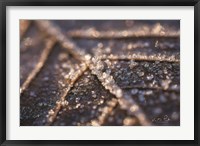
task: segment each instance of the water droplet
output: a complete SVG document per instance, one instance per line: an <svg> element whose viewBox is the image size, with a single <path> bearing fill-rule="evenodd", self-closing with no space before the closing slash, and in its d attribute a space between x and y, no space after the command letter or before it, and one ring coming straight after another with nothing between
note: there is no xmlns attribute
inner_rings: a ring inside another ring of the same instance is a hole
<svg viewBox="0 0 200 146"><path fill-rule="evenodd" d="M110 75L111 73L111 69L107 69L106 71L107 72L105 73Z"/></svg>
<svg viewBox="0 0 200 146"><path fill-rule="evenodd" d="M104 103L104 99L100 99L99 104L99 105Z"/></svg>
<svg viewBox="0 0 200 146"><path fill-rule="evenodd" d="M169 64L168 63L167 68L171 69L173 67L171 66L173 65Z"/></svg>
<svg viewBox="0 0 200 146"><path fill-rule="evenodd" d="M53 115L54 113L55 112L51 109L48 113L49 115Z"/></svg>
<svg viewBox="0 0 200 146"><path fill-rule="evenodd" d="M152 74L147 76L147 80L152 80L154 77Z"/></svg>
<svg viewBox="0 0 200 146"><path fill-rule="evenodd" d="M103 43L98 43L97 47L98 46L100 48L104 47L103 46Z"/></svg>
<svg viewBox="0 0 200 146"><path fill-rule="evenodd" d="M133 48L132 44L128 44L127 49L130 50Z"/></svg>
<svg viewBox="0 0 200 146"><path fill-rule="evenodd" d="M98 121L94 120L92 120L91 123L93 126L99 126L99 125Z"/></svg>
<svg viewBox="0 0 200 146"><path fill-rule="evenodd" d="M85 54L85 59L88 60L92 59L91 58L91 55L87 54L86 56Z"/></svg>
<svg viewBox="0 0 200 146"><path fill-rule="evenodd" d="M138 93L138 89L132 89L131 92L132 95L134 95Z"/></svg>
<svg viewBox="0 0 200 146"><path fill-rule="evenodd" d="M52 94L56 94L56 91L52 91Z"/></svg>
<svg viewBox="0 0 200 146"><path fill-rule="evenodd" d="M157 39L155 43L155 47L156 49L159 45L159 43Z"/></svg>
<svg viewBox="0 0 200 146"><path fill-rule="evenodd" d="M75 100L76 104L77 103L80 101L80 97L76 97Z"/></svg>
<svg viewBox="0 0 200 146"><path fill-rule="evenodd" d="M61 104L63 107L68 105L69 104L67 100L65 100L61 102Z"/></svg>
<svg viewBox="0 0 200 146"><path fill-rule="evenodd" d="M164 115L163 120L165 121L169 121L171 119L167 116L169 115Z"/></svg>
<svg viewBox="0 0 200 146"><path fill-rule="evenodd" d="M91 91L93 99L94 98L98 97L97 96L94 91Z"/></svg>
<svg viewBox="0 0 200 146"><path fill-rule="evenodd" d="M179 87L176 83L175 85L173 85L172 84L171 89L175 90L179 89Z"/></svg>
<svg viewBox="0 0 200 146"><path fill-rule="evenodd" d="M171 80L162 80L161 83L161 85L164 89L165 90L169 88L169 84L171 83Z"/></svg>
<svg viewBox="0 0 200 146"><path fill-rule="evenodd" d="M110 53L111 52L111 48L110 47L106 47L105 49L105 53Z"/></svg>
<svg viewBox="0 0 200 146"><path fill-rule="evenodd" d="M137 73L139 77L140 77L144 76L144 72L140 71L137 72Z"/></svg>
<svg viewBox="0 0 200 146"><path fill-rule="evenodd" d="M117 89L116 91L116 95L117 97L121 97L122 95L122 90L121 89Z"/></svg>
<svg viewBox="0 0 200 146"><path fill-rule="evenodd" d="M139 108L137 105L134 105L130 107L130 111L133 112L137 111Z"/></svg>
<svg viewBox="0 0 200 146"><path fill-rule="evenodd" d="M123 120L123 124L126 126L130 126L135 124L136 123L136 119L134 118L128 117Z"/></svg>
<svg viewBox="0 0 200 146"><path fill-rule="evenodd" d="M146 68L148 68L149 67L149 63L145 63L144 66Z"/></svg>
<svg viewBox="0 0 200 146"><path fill-rule="evenodd" d="M87 83L89 82L89 79L87 78L85 78L84 82Z"/></svg>
<svg viewBox="0 0 200 146"><path fill-rule="evenodd" d="M116 68L120 69L118 68L121 68L121 66L122 65L118 64L117 63Z"/></svg>
<svg viewBox="0 0 200 146"><path fill-rule="evenodd" d="M79 108L81 104L79 103L78 103L75 108Z"/></svg>
<svg viewBox="0 0 200 146"><path fill-rule="evenodd" d="M63 69L65 69L69 68L69 65L66 63L64 63L61 65Z"/></svg>
<svg viewBox="0 0 200 146"><path fill-rule="evenodd" d="M56 101L56 104L59 105L61 104L61 101L57 100L59 101Z"/></svg>
<svg viewBox="0 0 200 146"><path fill-rule="evenodd" d="M95 105L91 108L96 109L98 107Z"/></svg>
<svg viewBox="0 0 200 146"><path fill-rule="evenodd" d="M164 69L163 73L164 71L164 75L165 74L169 73L167 71L167 69Z"/></svg>
<svg viewBox="0 0 200 146"><path fill-rule="evenodd" d="M148 90L144 93L147 95L149 95L153 94L153 91L152 90Z"/></svg>
<svg viewBox="0 0 200 146"><path fill-rule="evenodd" d="M88 100L87 104L91 104L93 102L89 101Z"/></svg>
<svg viewBox="0 0 200 146"><path fill-rule="evenodd" d="M130 69L132 69L139 64L133 60L131 60L129 65Z"/></svg>
<svg viewBox="0 0 200 146"><path fill-rule="evenodd" d="M39 107L43 106L43 103L38 103L38 106L41 106Z"/></svg>
<svg viewBox="0 0 200 146"><path fill-rule="evenodd" d="M59 54L58 59L59 61L63 61L69 56L65 53L61 53L62 54Z"/></svg>

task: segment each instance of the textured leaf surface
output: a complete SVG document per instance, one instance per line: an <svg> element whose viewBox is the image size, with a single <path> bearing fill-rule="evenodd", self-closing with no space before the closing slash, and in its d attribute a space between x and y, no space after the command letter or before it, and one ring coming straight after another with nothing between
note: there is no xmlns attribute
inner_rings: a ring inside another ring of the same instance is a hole
<svg viewBox="0 0 200 146"><path fill-rule="evenodd" d="M77 21L73 20L51 21L34 21L20 20L20 82L20 126L41 126L45 125L68 126L98 125L107 126L115 126L130 125L134 126L143 125L150 125L173 126L180 125L180 50L179 21L172 20L164 21L121 21L87 20Z"/></svg>

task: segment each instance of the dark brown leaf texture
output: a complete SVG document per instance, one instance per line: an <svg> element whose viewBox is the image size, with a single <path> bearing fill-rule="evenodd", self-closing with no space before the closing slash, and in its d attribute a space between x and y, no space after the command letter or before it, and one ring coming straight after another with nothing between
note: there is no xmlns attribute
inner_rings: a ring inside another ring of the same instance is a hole
<svg viewBox="0 0 200 146"><path fill-rule="evenodd" d="M20 20L20 122L20 126L124 126L180 126L180 22L176 20L77 20Z"/></svg>

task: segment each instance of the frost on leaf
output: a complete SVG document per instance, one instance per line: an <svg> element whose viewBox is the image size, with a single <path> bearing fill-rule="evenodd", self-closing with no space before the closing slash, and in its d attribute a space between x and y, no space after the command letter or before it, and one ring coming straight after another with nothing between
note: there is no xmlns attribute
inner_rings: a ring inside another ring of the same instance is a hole
<svg viewBox="0 0 200 146"><path fill-rule="evenodd" d="M162 20L138 20L134 21L130 20L126 21L120 20L63 20L20 20L20 125L23 126L93 126L152 126L156 125L163 126L176 126L180 125L180 26L179 21L173 20L164 21Z"/></svg>

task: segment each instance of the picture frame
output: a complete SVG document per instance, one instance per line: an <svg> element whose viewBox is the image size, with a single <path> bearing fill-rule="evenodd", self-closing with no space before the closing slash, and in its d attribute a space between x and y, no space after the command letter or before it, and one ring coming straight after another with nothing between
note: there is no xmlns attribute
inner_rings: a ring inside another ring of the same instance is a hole
<svg viewBox="0 0 200 146"><path fill-rule="evenodd" d="M0 100L1 105L0 112L0 137L1 141L0 142L2 146L7 145L111 145L171 145L199 145L200 142L199 137L199 110L200 110L199 106L200 102L199 97L199 67L200 63L199 56L200 55L199 48L200 36L199 38L200 32L200 4L199 0L126 0L122 1L118 0L113 1L99 0L95 1L89 0L27 0L2 0L0 3L0 11L1 9L0 18L1 35L0 44L1 44L0 61L1 74L0 81L1 85L0 94L1 95ZM6 8L9 6L92 6L152 6L193 6L194 8L194 69L194 107L188 107L190 108L194 108L194 140L7 140L6 137L7 133L6 130L7 126L6 115L7 108L6 104L7 90L7 83L6 85L7 78L6 63L7 65L6 38L7 34L6 33L7 24L6 26Z"/></svg>

